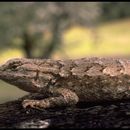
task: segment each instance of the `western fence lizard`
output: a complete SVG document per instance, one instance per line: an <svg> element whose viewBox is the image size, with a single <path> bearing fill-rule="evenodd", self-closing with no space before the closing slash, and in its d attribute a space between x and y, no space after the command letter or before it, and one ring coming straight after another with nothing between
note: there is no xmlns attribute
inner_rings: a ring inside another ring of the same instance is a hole
<svg viewBox="0 0 130 130"><path fill-rule="evenodd" d="M63 60L41 59L34 59L18 58L12 59L8 61L4 64L0 66L0 79L4 80L4 81L14 85L26 91L33 93L39 93L45 95L46 98L39 100L33 100L27 99L22 102L24 108L28 107L37 108L50 108L64 106L69 106L77 104L79 102L88 102L108 100L112 100L125 99L130 98L130 61L125 59L113 58L104 58L93 57L89 58L73 59Z"/></svg>

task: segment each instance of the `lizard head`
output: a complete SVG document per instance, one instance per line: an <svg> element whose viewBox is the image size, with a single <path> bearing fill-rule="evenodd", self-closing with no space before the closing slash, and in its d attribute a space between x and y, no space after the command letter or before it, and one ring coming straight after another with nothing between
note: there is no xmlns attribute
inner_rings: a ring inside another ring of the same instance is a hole
<svg viewBox="0 0 130 130"><path fill-rule="evenodd" d="M16 58L14 59L8 60L6 63L0 66L0 79L8 83L16 86L25 91L31 92L35 92L39 91L41 85L39 81L37 81L38 71L38 65L33 61L36 61L32 59L20 58Z"/></svg>

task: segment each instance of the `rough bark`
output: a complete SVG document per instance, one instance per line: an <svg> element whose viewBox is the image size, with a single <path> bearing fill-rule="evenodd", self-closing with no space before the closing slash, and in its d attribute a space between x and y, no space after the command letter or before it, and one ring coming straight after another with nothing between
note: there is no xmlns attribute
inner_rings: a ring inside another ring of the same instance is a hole
<svg viewBox="0 0 130 130"><path fill-rule="evenodd" d="M61 108L44 110L26 109L28 110L23 109L21 105L21 101L26 98L42 98L42 95L37 94L39 95L32 95L26 96L17 100L8 102L3 104L0 104L0 128L112 128L110 127L117 128L130 128L130 104L128 101L112 102L108 102L100 104L78 104L77 106L73 107Z"/></svg>

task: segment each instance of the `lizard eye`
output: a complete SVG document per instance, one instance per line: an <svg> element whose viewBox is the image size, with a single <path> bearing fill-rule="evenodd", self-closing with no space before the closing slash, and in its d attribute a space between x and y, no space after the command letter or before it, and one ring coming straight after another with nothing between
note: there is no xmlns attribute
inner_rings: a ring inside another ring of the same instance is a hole
<svg viewBox="0 0 130 130"><path fill-rule="evenodd" d="M12 68L15 69L18 67L15 65L13 65Z"/></svg>
<svg viewBox="0 0 130 130"><path fill-rule="evenodd" d="M13 59L15 60L10 59L12 60L8 60L6 63L5 70L10 70L8 71L13 70L17 70L18 67L21 66L22 62L18 59Z"/></svg>
<svg viewBox="0 0 130 130"><path fill-rule="evenodd" d="M16 70L16 67L17 69L18 65L14 64L12 65L11 65L10 69L15 70Z"/></svg>

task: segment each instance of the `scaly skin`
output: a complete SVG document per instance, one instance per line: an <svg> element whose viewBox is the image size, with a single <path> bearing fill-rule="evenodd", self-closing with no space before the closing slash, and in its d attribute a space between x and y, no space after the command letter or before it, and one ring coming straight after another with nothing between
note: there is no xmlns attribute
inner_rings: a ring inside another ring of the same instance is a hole
<svg viewBox="0 0 130 130"><path fill-rule="evenodd" d="M130 61L125 59L109 58L101 58L94 57L88 58L61 60L41 59L32 59L20 58L12 59L8 61L4 64L0 66L0 79L4 80L4 81L14 85L26 91L33 93L41 93L47 97L41 100L24 100L22 103L23 107L25 108L29 106L35 108L47 108L65 106L69 106L77 104L79 102L88 102L110 100L117 100L130 98Z"/></svg>

